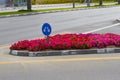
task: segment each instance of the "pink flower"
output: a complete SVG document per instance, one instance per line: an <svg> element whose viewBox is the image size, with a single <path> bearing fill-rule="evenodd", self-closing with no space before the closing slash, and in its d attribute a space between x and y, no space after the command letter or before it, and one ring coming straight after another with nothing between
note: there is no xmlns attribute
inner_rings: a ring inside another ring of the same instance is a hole
<svg viewBox="0 0 120 80"><path fill-rule="evenodd" d="M52 36L50 36L49 41L50 39L50 43L48 44L45 38L32 40L26 40L18 41L18 42L11 45L10 48L12 50L23 50L36 51L40 51L50 49L55 50L59 50L74 49L83 49L96 48L94 47L99 48L103 48L109 46L114 45L118 47L120 47L120 35L115 34L111 33L101 34L94 34L91 33L87 34L61 34L63 35L59 34Z"/></svg>

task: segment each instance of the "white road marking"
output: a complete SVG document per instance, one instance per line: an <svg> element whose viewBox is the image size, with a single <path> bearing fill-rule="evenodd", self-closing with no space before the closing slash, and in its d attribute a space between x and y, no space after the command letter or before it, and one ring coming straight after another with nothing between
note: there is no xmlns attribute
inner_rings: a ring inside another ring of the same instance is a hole
<svg viewBox="0 0 120 80"><path fill-rule="evenodd" d="M96 32L101 30L113 27L120 25L120 23L118 23L108 26L96 29L89 31L82 33L84 34Z"/></svg>
<svg viewBox="0 0 120 80"><path fill-rule="evenodd" d="M56 63L61 62L69 62L82 61L91 61L104 60L102 61L111 60L120 60L120 56L114 56L112 57L95 57L81 58L75 58L61 59L63 58L59 59L49 59L41 60L43 59L33 60L28 60L14 61L0 61L0 65L9 64L20 64L18 63L22 64L25 63L23 64L28 63L41 63L50 62L48 63L53 62L58 62Z"/></svg>
<svg viewBox="0 0 120 80"><path fill-rule="evenodd" d="M108 26L96 29L89 31L82 33L84 34L96 32L101 30L113 27L120 25L120 23L118 23ZM1 47L0 45L0 49L10 48L9 47L11 46L9 45L2 45ZM64 32L60 34L70 33L71 32Z"/></svg>
<svg viewBox="0 0 120 80"><path fill-rule="evenodd" d="M120 19L116 19L116 21L120 22Z"/></svg>

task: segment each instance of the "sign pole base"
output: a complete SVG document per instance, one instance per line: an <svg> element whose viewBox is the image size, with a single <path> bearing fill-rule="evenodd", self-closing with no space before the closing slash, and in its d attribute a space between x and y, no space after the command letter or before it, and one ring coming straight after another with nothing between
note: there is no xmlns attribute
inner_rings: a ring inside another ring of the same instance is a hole
<svg viewBox="0 0 120 80"><path fill-rule="evenodd" d="M46 39L47 43L47 44L51 43L49 41L49 37L48 35Z"/></svg>

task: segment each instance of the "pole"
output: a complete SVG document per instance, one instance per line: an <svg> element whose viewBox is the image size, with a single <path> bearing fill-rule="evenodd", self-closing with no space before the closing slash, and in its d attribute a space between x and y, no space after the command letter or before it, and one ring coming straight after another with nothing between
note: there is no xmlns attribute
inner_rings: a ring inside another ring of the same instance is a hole
<svg viewBox="0 0 120 80"><path fill-rule="evenodd" d="M48 45L50 43L49 38L49 37L48 35L46 39L47 43Z"/></svg>

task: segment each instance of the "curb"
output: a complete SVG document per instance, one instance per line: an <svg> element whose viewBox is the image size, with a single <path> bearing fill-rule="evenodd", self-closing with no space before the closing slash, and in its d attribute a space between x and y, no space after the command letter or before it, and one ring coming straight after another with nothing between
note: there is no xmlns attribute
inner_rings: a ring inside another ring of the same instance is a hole
<svg viewBox="0 0 120 80"><path fill-rule="evenodd" d="M118 22L120 22L120 18L115 20Z"/></svg>
<svg viewBox="0 0 120 80"><path fill-rule="evenodd" d="M30 13L20 14L8 15L4 16L0 16L0 18L4 18L13 17L24 16L33 15L42 14L49 13L62 12L71 11L84 10L92 9L105 8L114 7L118 7L116 6L104 6L100 7L90 8L82 8L72 9L68 10L70 9L66 10L56 10L43 12L36 12Z"/></svg>
<svg viewBox="0 0 120 80"><path fill-rule="evenodd" d="M78 50L61 50L49 51L45 51L33 52L25 51L11 50L10 53L11 55L20 56L27 56L31 57L44 56L56 56L69 55L73 55L86 54L98 54L111 53L120 53L120 48L104 48L102 49L92 49Z"/></svg>

